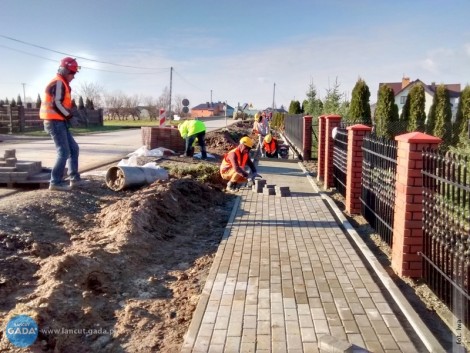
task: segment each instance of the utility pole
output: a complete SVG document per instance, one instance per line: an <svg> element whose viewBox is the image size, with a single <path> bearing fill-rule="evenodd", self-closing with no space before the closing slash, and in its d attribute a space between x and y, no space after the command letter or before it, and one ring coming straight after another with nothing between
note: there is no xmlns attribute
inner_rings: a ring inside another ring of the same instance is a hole
<svg viewBox="0 0 470 353"><path fill-rule="evenodd" d="M274 83L273 94L273 100L272 107L273 113L274 115L275 103L275 91L276 83Z"/></svg>
<svg viewBox="0 0 470 353"><path fill-rule="evenodd" d="M171 120L171 110L172 92L172 75L173 67L170 67L170 81L169 98L169 102L168 113L167 118Z"/></svg>
<svg viewBox="0 0 470 353"><path fill-rule="evenodd" d="M25 83L22 83L23 89L23 105L26 106L25 95Z"/></svg>

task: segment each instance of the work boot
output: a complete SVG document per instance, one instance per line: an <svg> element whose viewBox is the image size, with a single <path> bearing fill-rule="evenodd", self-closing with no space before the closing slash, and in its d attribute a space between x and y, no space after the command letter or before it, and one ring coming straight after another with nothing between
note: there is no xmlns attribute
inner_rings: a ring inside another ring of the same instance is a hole
<svg viewBox="0 0 470 353"><path fill-rule="evenodd" d="M71 186L70 186L66 184L50 184L49 186L49 190L54 191L70 191L72 190Z"/></svg>
<svg viewBox="0 0 470 353"><path fill-rule="evenodd" d="M229 182L227 183L226 192L232 193L236 193L238 190L236 186L231 182Z"/></svg>
<svg viewBox="0 0 470 353"><path fill-rule="evenodd" d="M70 180L70 187L73 188L79 187L82 186L86 186L90 181L88 180L80 179L78 180Z"/></svg>

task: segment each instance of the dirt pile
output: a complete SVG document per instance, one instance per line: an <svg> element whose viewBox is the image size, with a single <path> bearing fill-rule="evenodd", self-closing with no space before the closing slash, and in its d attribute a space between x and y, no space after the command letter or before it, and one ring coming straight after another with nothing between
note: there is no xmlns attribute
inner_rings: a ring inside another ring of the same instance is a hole
<svg viewBox="0 0 470 353"><path fill-rule="evenodd" d="M15 347L3 336L6 323L16 314L30 315L38 324L40 331L37 341L28 349L32 352L174 352L179 350L231 211L234 197L221 191L224 185L218 174L219 159L252 125L240 122L228 132L207 133L208 151L217 158L207 162L171 157L156 162L169 170L171 178L139 189L115 192L106 187L102 177L92 176L87 186L70 193L33 190L2 198L0 209L0 352L25 352Z"/></svg>

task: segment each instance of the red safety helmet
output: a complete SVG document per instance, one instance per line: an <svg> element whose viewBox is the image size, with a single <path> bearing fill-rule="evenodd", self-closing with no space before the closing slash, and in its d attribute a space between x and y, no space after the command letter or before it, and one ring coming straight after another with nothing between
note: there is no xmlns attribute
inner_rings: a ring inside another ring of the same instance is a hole
<svg viewBox="0 0 470 353"><path fill-rule="evenodd" d="M64 68L69 70L71 73L75 73L79 71L80 70L80 66L78 66L76 59L70 57L66 57L62 59L60 63L60 68Z"/></svg>

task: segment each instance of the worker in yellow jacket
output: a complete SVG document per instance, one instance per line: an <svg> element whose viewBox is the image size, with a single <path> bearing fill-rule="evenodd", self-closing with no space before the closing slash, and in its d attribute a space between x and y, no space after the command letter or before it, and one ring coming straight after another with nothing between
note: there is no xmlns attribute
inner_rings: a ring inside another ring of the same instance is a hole
<svg viewBox="0 0 470 353"><path fill-rule="evenodd" d="M180 124L178 127L181 137L186 140L185 149L185 153L179 157L192 157L194 153L194 149L193 145L196 139L196 137L201 150L201 159L206 160L207 156L205 141L205 137L206 127L203 121L195 119L189 119L191 120L186 120Z"/></svg>

